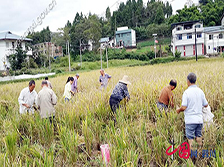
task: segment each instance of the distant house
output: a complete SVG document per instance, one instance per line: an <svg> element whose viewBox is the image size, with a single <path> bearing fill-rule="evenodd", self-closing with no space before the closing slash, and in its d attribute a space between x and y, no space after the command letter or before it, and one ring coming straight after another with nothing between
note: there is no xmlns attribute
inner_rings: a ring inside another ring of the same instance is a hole
<svg viewBox="0 0 224 167"><path fill-rule="evenodd" d="M121 47L136 47L136 34L135 30L131 29L128 29L128 27L119 27L121 28L117 28L116 35L116 46Z"/></svg>
<svg viewBox="0 0 224 167"><path fill-rule="evenodd" d="M215 54L222 52L224 52L224 37L223 35L224 31L224 27L220 26L215 26L211 27L205 27L204 29L204 33L205 39L204 37L205 43L205 50L206 54L212 55Z"/></svg>
<svg viewBox="0 0 224 167"><path fill-rule="evenodd" d="M63 54L62 47L60 46L55 45L54 43L48 42L43 42L45 43L41 43L33 45L34 49L34 51L33 51L35 56L42 55L40 54L47 56L51 56L49 57L55 58L63 56Z"/></svg>
<svg viewBox="0 0 224 167"><path fill-rule="evenodd" d="M199 21L186 21L188 22L183 22L175 23L171 25L173 29L172 30L172 38L171 40L172 50L174 54L177 49L180 53L181 51L181 56L193 56L196 54L195 45L195 27L197 32L196 34L197 46L197 54L200 55L204 55L204 35L203 30L204 32L203 23Z"/></svg>
<svg viewBox="0 0 224 167"><path fill-rule="evenodd" d="M21 38L21 37L17 35L13 34L9 31L5 32L0 32L0 71L6 70L7 67L10 67L10 65L7 59L8 56L15 53L15 50L17 46L17 41L22 39ZM30 42L33 40L25 37L21 43L22 49L24 50L26 49L25 44L26 42ZM32 55L32 50L31 50L26 53L28 55Z"/></svg>
<svg viewBox="0 0 224 167"><path fill-rule="evenodd" d="M85 50L92 51L94 46L93 45L93 41L92 40L88 40L88 41L87 45L86 43L81 43L81 51L87 51Z"/></svg>
<svg viewBox="0 0 224 167"><path fill-rule="evenodd" d="M197 49L197 55L212 55L217 54L221 52L224 52L224 17L222 17L222 26L203 27L203 23L200 21L191 21L176 23L172 24L172 38L171 43L173 54L177 50L181 52L181 56L195 56L196 54L196 47ZM196 36L195 34L196 31Z"/></svg>
<svg viewBox="0 0 224 167"><path fill-rule="evenodd" d="M111 38L107 37L104 37L106 38L101 38L99 42L100 42L100 47L103 49L107 48L105 47L108 46L106 47L111 48L115 46L115 42L114 38L109 39Z"/></svg>

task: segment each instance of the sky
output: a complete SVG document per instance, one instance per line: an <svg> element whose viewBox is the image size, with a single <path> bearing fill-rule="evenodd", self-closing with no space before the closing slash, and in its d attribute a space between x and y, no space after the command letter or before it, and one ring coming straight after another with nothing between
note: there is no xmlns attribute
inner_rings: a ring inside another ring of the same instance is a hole
<svg viewBox="0 0 224 167"><path fill-rule="evenodd" d="M88 16L88 13L96 14L99 16L105 16L105 12L108 5L112 11L117 10L120 2L126 2L127 0L12 0L8 1L4 0L0 0L0 32L5 31L10 31L15 34L22 36L33 23L34 21L37 22L37 18L48 8L49 10L49 4L52 4L53 1L55 5L44 18L42 21L42 24L38 25L33 31L40 31L44 28L49 27L51 31L56 32L58 28L64 27L68 20L72 23L77 12L82 12L83 14ZM178 9L183 8L187 0L167 0L174 2L171 2L173 9L173 14ZM194 4L198 2L198 0L193 0ZM148 0L142 0L146 4ZM165 2L166 0L162 0Z"/></svg>

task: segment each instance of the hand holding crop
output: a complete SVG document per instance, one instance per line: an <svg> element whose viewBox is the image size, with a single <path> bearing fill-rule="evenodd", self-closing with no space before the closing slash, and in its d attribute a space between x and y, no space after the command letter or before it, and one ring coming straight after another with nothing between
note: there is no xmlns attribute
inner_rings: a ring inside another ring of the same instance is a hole
<svg viewBox="0 0 224 167"><path fill-rule="evenodd" d="M29 108L31 107L27 104L23 104L23 106L27 107L25 108Z"/></svg>

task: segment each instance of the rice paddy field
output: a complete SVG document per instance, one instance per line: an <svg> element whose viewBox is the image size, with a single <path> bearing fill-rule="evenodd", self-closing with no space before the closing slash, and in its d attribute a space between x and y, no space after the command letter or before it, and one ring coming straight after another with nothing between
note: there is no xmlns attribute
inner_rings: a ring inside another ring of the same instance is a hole
<svg viewBox="0 0 224 167"><path fill-rule="evenodd" d="M174 167L179 166L199 166L224 167L224 59L218 58L214 59L204 59L197 62L193 61L176 62L172 63L138 67L126 67L106 69L106 73L113 75L106 90L100 92L99 85L99 70L89 72L81 73L78 82L79 93L74 96L71 103L65 103L62 96L68 75L59 76L55 78L50 78L54 90L58 98L58 102L56 108L55 126L51 125L48 120L41 119L38 113L31 115L20 115L19 110L18 97L20 92L24 87L28 86L28 82L13 83L0 86L0 166L43 166L47 167L56 166L105 166L102 160L100 149L100 145L105 144L109 144L110 148L110 161L108 165L112 167L170 166ZM194 162L190 159L179 158L178 151L171 157L166 154L166 149L171 145L170 142L173 138L176 148L184 142L187 141L185 136L184 113L177 114L175 109L171 109L167 115L161 114L156 107L156 103L161 89L168 84L171 79L176 79L178 82L177 88L173 91L175 100L175 105L180 107L183 92L187 89L186 76L191 72L195 72L198 78L197 84L204 92L214 115L214 125L204 131L203 136L203 150L215 150L215 156L207 157L198 156ZM109 97L115 85L124 75L128 75L132 85L128 86L131 99L128 103L122 102L121 107L117 114L117 123L115 127L109 105ZM36 91L39 93L41 81L37 79L36 84Z"/></svg>

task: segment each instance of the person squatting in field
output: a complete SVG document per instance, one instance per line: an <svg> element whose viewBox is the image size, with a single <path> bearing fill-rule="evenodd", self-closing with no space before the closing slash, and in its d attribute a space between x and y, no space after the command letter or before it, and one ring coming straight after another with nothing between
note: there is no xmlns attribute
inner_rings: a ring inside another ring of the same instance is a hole
<svg viewBox="0 0 224 167"><path fill-rule="evenodd" d="M71 95L74 94L75 94L71 89L71 85L73 84L74 80L74 78L72 77L68 77L65 87L64 91L64 95L63 95L65 99L65 103L67 100L69 102L71 98Z"/></svg>
<svg viewBox="0 0 224 167"><path fill-rule="evenodd" d="M100 84L100 88L101 90L106 88L108 83L111 78L111 76L105 73L104 69L101 69L100 72L101 76L100 74L99 80Z"/></svg>
<svg viewBox="0 0 224 167"><path fill-rule="evenodd" d="M34 112L35 106L34 106L36 102L37 92L33 89L35 89L35 82L36 81L32 80L29 82L29 86L23 89L20 94L18 100L20 107L20 114L28 113L30 114L34 114Z"/></svg>
<svg viewBox="0 0 224 167"><path fill-rule="evenodd" d="M119 109L119 105L122 100L122 99L126 98L127 102L128 101L130 100L130 96L128 90L127 85L130 85L131 84L128 79L128 76L125 75L122 79L123 80L118 80L120 81L116 84L115 88L114 88L109 100L110 107L113 113L114 124L116 124L116 110Z"/></svg>
<svg viewBox="0 0 224 167"><path fill-rule="evenodd" d="M191 150L193 140L196 138L197 143L201 146L202 146L202 133L203 121L203 117L202 108L208 106L208 103L205 97L205 95L203 91L195 84L196 82L197 77L194 73L190 73L187 77L187 83L188 87L183 94L182 99L182 104L180 108L176 109L176 111L179 115L180 112L184 112L185 124L185 131L188 142Z"/></svg>
<svg viewBox="0 0 224 167"><path fill-rule="evenodd" d="M177 84L177 81L173 79L172 79L169 84L169 85L163 88L160 94L159 99L157 103L157 108L161 111L159 112L165 111L167 114L168 108L169 107L174 108L174 104L173 95L172 91L176 88Z"/></svg>
<svg viewBox="0 0 224 167"><path fill-rule="evenodd" d="M56 105L57 101L57 97L52 89L49 88L48 85L47 81L42 81L42 88L39 93L38 92L36 103L37 101L37 106L40 111L40 117L43 118L49 118L50 122L52 123L55 116L55 110L54 106Z"/></svg>

